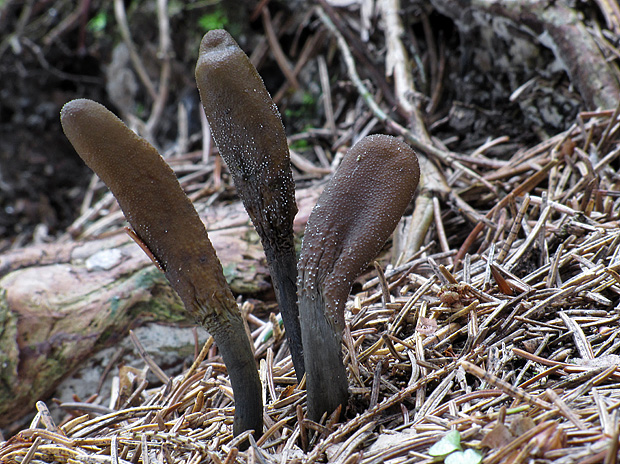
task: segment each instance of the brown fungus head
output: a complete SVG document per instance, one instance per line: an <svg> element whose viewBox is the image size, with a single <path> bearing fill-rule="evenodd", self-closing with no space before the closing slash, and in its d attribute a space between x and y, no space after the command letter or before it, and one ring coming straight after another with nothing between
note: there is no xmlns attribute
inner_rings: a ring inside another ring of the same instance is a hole
<svg viewBox="0 0 620 464"><path fill-rule="evenodd" d="M419 180L419 168L416 154L408 145L393 136L373 135L364 138L348 151L337 171L320 197L309 218L304 237L298 269L298 288L304 355L307 375L308 413L311 419L318 420L323 413L332 411L347 400L346 371L342 363L341 346L345 304L353 282L369 262L375 258L394 229L411 200Z"/></svg>
<svg viewBox="0 0 620 464"><path fill-rule="evenodd" d="M66 135L80 156L112 191L139 241L149 250L182 300L186 308L213 336L228 368L236 401L234 430L236 434L252 428L258 434L262 434L262 409L261 388L252 350L237 305L224 277L221 265L210 242L203 224L193 206L183 191L174 173L153 146L130 130L121 120L99 103L84 99L68 102L61 111L61 122Z"/></svg>
<svg viewBox="0 0 620 464"><path fill-rule="evenodd" d="M310 292L312 287L323 294L326 304L326 314L336 330L344 329L344 307L353 282L371 260L375 258L395 228L412 198L419 180L419 168L416 153L405 143L395 137L384 135L371 135L356 143L344 157L337 171L320 197L307 223L299 266L300 292Z"/></svg>
<svg viewBox="0 0 620 464"><path fill-rule="evenodd" d="M278 111L255 67L229 33L223 30L213 30L206 33L202 40L195 75L203 107L215 142L232 175L237 191L260 237L268 261L270 272L286 329L286 333L298 380L302 378L304 372L296 294L296 258L294 245L293 222L297 210L289 151L285 131Z"/></svg>
<svg viewBox="0 0 620 464"><path fill-rule="evenodd" d="M278 111L255 67L229 33L223 30L211 30L202 39L196 70L196 80L205 113L218 149L228 166L239 194L261 237L265 243L267 253L282 247L294 248L292 222L297 211L288 145L285 130Z"/></svg>
<svg viewBox="0 0 620 464"><path fill-rule="evenodd" d="M149 249L187 307L194 305L196 293L206 293L194 287L191 275L205 263L210 266L219 266L219 262L207 236L203 224L190 201L182 190L174 173L155 148L131 130L103 105L87 99L79 99L66 103L61 112L61 122L66 135L80 156L110 189L115 196L133 230ZM219 280L219 275L211 275L202 285L212 288L227 289L226 280ZM184 235L188 240L177 240Z"/></svg>

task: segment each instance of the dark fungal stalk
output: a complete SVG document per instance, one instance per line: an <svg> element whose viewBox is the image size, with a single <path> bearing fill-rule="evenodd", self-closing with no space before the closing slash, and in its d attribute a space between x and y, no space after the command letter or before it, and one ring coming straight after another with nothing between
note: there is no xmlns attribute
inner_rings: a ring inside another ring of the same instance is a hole
<svg viewBox="0 0 620 464"><path fill-rule="evenodd" d="M221 30L211 30L202 39L195 75L203 107L219 152L227 164L238 192L262 242L286 331L287 338L298 381L303 377L304 370L295 277L297 272L293 230L293 220L297 212L289 151L284 128L278 111L255 67L228 32Z"/></svg>
<svg viewBox="0 0 620 464"><path fill-rule="evenodd" d="M113 193L137 237L149 250L182 300L188 312L214 337L228 371L235 399L235 417L233 429L235 435L250 429L258 436L262 434L263 423L261 386L252 349L236 302L225 279L222 269L203 224L192 204L183 191L174 173L154 147L133 132L119 119L102 105L90 100L80 99L68 103L62 108L61 119L64 132L82 159L97 174Z"/></svg>
<svg viewBox="0 0 620 464"><path fill-rule="evenodd" d="M299 304L307 381L308 418L318 421L324 413L331 413L340 405L346 406L348 398L348 386L346 370L342 358L341 348L345 303L353 283L369 262L375 258L394 229L411 200L419 180L419 168L416 154L407 144L391 136L373 135L362 139L348 151L334 176L320 197L309 218L304 237L298 269Z"/></svg>

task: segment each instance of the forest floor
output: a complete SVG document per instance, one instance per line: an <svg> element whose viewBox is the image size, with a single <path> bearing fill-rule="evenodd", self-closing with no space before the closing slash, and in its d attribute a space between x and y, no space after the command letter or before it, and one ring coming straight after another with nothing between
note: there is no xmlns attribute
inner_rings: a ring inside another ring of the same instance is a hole
<svg viewBox="0 0 620 464"><path fill-rule="evenodd" d="M399 135L419 153L422 176L416 197L378 261L355 285L347 308L344 352L352 395L347 409L319 424L305 418L305 390L297 387L287 346L268 309L248 316L265 391L265 433L244 452L236 446L248 436L231 437L232 397L225 369L211 343L197 347L193 365L178 376L160 375L163 386L146 388L142 372L119 369L119 382L127 388L115 411L104 406L110 399L77 399L57 425L38 398L36 418L0 437L1 462L322 462L355 463L406 462L487 463L617 463L620 441L620 228L619 224L620 86L620 9L615 2L561 2L362 0L212 2L121 1L0 1L0 278L18 268L16 256L38 246L55 246L99 239L125 225L112 197L78 158L62 132L58 117L62 105L73 98L90 98L104 104L157 147L174 168L189 196L199 208L237 206L235 189L204 124L193 72L201 37L208 29L227 28L249 55L280 110L287 132L297 190L320 190L348 147L369 133ZM273 307L273 293L262 288L237 294L245 309Z"/></svg>

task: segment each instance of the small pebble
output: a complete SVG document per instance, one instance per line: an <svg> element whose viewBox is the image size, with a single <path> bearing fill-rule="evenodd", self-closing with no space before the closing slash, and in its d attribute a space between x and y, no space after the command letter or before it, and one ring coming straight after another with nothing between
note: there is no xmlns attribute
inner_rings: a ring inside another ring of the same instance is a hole
<svg viewBox="0 0 620 464"><path fill-rule="evenodd" d="M109 270L115 267L120 263L122 258L122 254L120 250L116 249L109 249L100 251L94 254L86 260L86 267L88 271L100 271Z"/></svg>

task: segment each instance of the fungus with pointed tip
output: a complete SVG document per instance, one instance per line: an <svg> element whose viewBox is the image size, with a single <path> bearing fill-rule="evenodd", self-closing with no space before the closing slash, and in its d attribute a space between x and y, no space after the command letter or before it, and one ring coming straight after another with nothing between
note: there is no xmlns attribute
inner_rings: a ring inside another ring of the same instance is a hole
<svg viewBox="0 0 620 464"><path fill-rule="evenodd" d="M278 111L255 67L229 33L223 30L213 30L206 33L202 40L195 75L203 107L219 152L227 164L238 192L262 242L286 331L287 338L298 381L303 377L304 371L299 318L296 293L296 257L294 245L293 220L297 211L288 145L283 125Z"/></svg>
<svg viewBox="0 0 620 464"><path fill-rule="evenodd" d="M317 422L324 413L331 413L340 405L346 406L348 395L347 373L342 358L341 347L345 304L353 282L380 250L393 231L411 200L419 180L419 168L416 154L408 145L396 138L384 135L372 135L361 140L348 151L337 171L321 195L309 218L303 240L301 255L298 266L298 283L299 305L306 374L308 417Z"/></svg>
<svg viewBox="0 0 620 464"><path fill-rule="evenodd" d="M224 277L222 269L202 222L192 204L183 191L174 173L154 147L133 132L119 119L102 105L90 100L79 99L66 103L61 112L61 122L66 135L82 159L98 175L114 194L138 239L150 252L183 302L189 313L206 328L215 340L228 370L236 404L233 430L235 434L252 429L256 435L261 435L263 426L261 385L252 350L237 304Z"/></svg>

